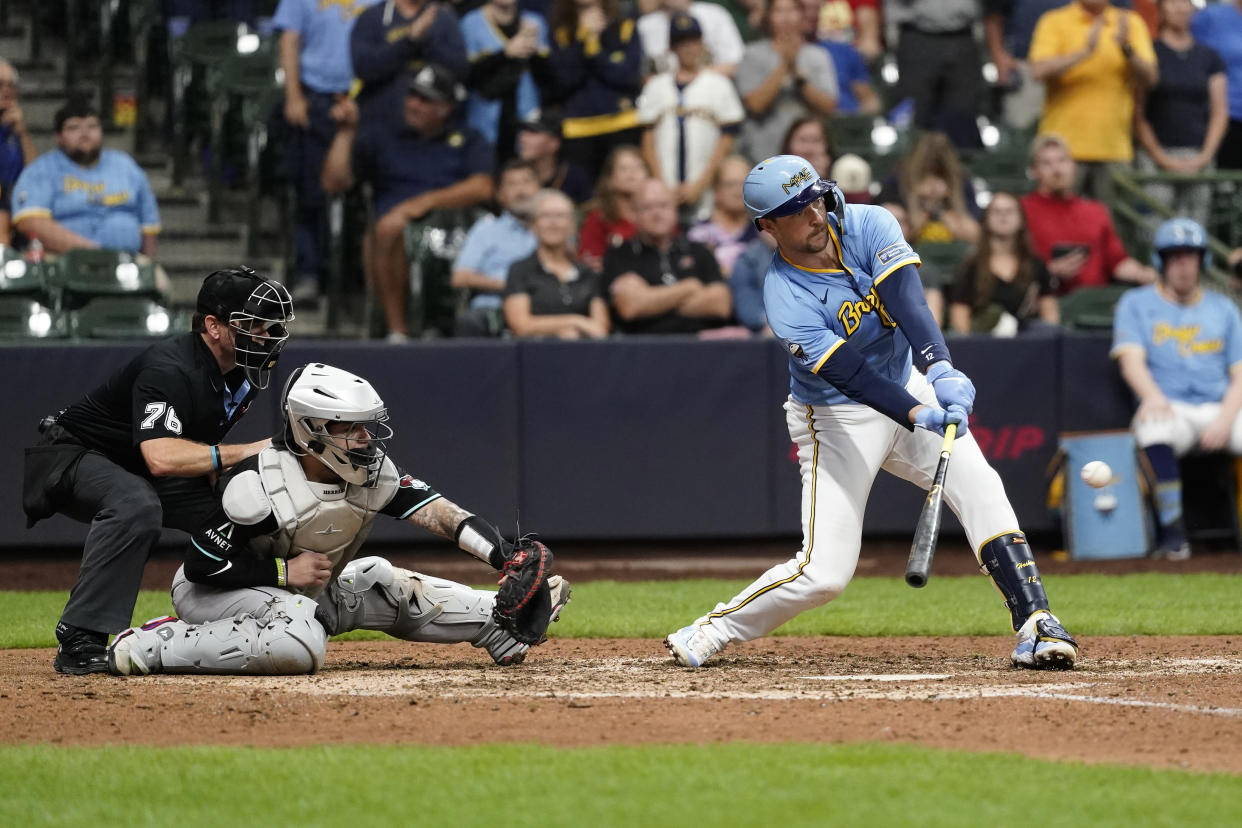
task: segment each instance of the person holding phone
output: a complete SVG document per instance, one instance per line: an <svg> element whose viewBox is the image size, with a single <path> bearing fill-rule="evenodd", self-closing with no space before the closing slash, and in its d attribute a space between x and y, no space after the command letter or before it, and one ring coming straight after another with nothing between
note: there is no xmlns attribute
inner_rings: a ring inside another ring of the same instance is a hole
<svg viewBox="0 0 1242 828"><path fill-rule="evenodd" d="M1033 250L1044 262L1057 283L1059 296L1083 287L1099 287L1114 281L1142 285L1154 283L1157 275L1153 268L1143 265L1127 253L1115 230L1108 208L1103 203L1079 195L1075 188L1076 164L1064 139L1050 133L1035 138L1030 157L1030 173L1036 184L1036 190L1021 199Z"/></svg>

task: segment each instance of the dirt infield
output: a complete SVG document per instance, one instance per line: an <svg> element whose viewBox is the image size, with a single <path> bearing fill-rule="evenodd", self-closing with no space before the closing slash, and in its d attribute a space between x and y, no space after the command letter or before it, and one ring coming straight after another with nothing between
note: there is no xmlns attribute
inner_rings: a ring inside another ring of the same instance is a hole
<svg viewBox="0 0 1242 828"><path fill-rule="evenodd" d="M1012 751L1036 757L1242 773L1242 637L1105 637L1086 640L1079 668L1069 673L1034 673L1009 667L1010 636L934 638L770 638L733 647L703 670L674 668L658 640L551 640L518 668L495 668L480 650L396 642L333 643L323 672L311 677L67 677L51 671L52 650L0 651L0 743L295 746L351 743L455 745L517 740L563 746L734 741L899 742L967 750ZM789 555L789 543L734 547L628 548L599 555L558 548L558 569L576 583L599 578L750 577ZM1184 564L1161 561L1071 562L1042 553L1043 572L1242 571L1242 555L1197 556ZM0 582L8 589L68 588L77 572L77 556L0 561ZM481 568L458 553L390 554L393 562L457 580L478 581ZM908 540L869 545L859 575L898 575L904 568ZM937 554L937 575L975 572L970 551L949 542ZM167 556L148 565L145 587L166 588L177 561Z"/></svg>
<svg viewBox="0 0 1242 828"><path fill-rule="evenodd" d="M1087 640L1080 668L1067 673L1033 673L1008 666L1009 637L899 638L776 638L735 646L708 667L692 672L673 667L656 640L551 640L518 668L493 668L484 654L463 644L451 647L393 642L352 642L331 644L326 669L311 677L67 677L51 672L52 650L0 651L0 743L292 746L351 743L460 745L501 741L535 742L561 746L732 741L897 742L970 750L1013 751L1036 757L1242 773L1242 639L1234 637L1102 638Z"/></svg>

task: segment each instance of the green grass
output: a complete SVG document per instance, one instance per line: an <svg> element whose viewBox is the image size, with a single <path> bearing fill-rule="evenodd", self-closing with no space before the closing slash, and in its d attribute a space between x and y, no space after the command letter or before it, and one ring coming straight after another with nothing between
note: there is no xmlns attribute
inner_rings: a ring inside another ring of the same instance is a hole
<svg viewBox="0 0 1242 828"><path fill-rule="evenodd" d="M1242 634L1242 575L1145 573L1129 575L1063 575L1045 579L1053 609L1073 632L1081 636L1136 634ZM996 591L984 576L934 577L925 589L913 591L899 578L862 577L855 580L840 598L828 605L803 614L781 628L778 634L805 635L919 635L1000 634L1008 631L1007 614ZM574 599L552 631L562 637L658 637L684 625L720 601L727 601L747 585L745 581L683 580L650 582L590 582L574 586ZM68 594L66 592L5 592L0 600L0 648L54 646L53 627ZM142 592L135 614L136 622L173 611L166 592ZM383 638L381 633L351 632L346 638Z"/></svg>
<svg viewBox="0 0 1242 828"><path fill-rule="evenodd" d="M1220 824L1226 813L1242 813L1242 781L1238 777L1112 766L1055 764L1007 754L973 754L896 745L730 744L703 746L663 746L568 749L504 744L462 748L345 746L282 750L211 748L97 748L76 750L43 746L0 748L0 824L13 825L299 826L338 825L463 826L763 826L842 825L995 826L1028 820L1041 826L1175 826ZM1037 797L1049 788L1056 796Z"/></svg>

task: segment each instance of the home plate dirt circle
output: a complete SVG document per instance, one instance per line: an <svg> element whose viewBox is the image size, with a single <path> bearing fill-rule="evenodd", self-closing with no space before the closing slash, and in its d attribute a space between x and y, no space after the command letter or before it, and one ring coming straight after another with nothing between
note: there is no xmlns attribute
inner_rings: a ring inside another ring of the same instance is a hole
<svg viewBox="0 0 1242 828"><path fill-rule="evenodd" d="M298 746L349 743L449 745L517 741L563 746L660 743L889 741L958 749L1015 752L1038 757L1242 773L1242 637L1132 637L1088 638L1078 670L1034 673L1009 666L1010 637L885 638L775 637L732 647L702 669L690 671L673 666L658 639L552 639L518 668L495 668L483 653L466 646L419 645L396 641L332 643L326 668L315 676L263 677L216 676L68 677L51 671L52 650L0 651L0 743Z"/></svg>

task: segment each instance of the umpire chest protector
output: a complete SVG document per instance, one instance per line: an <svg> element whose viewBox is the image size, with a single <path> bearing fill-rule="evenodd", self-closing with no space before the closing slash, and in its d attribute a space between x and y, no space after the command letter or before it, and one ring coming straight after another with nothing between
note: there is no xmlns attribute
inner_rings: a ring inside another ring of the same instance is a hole
<svg viewBox="0 0 1242 828"><path fill-rule="evenodd" d="M308 481L297 456L289 452L267 447L258 456L259 474L279 529L275 532L252 541L251 548L263 556L292 558L304 552L318 552L329 557L336 573L353 558L368 535L376 513L394 497L398 487L397 467L385 458L376 486L370 487L348 485L342 482L327 484Z"/></svg>

